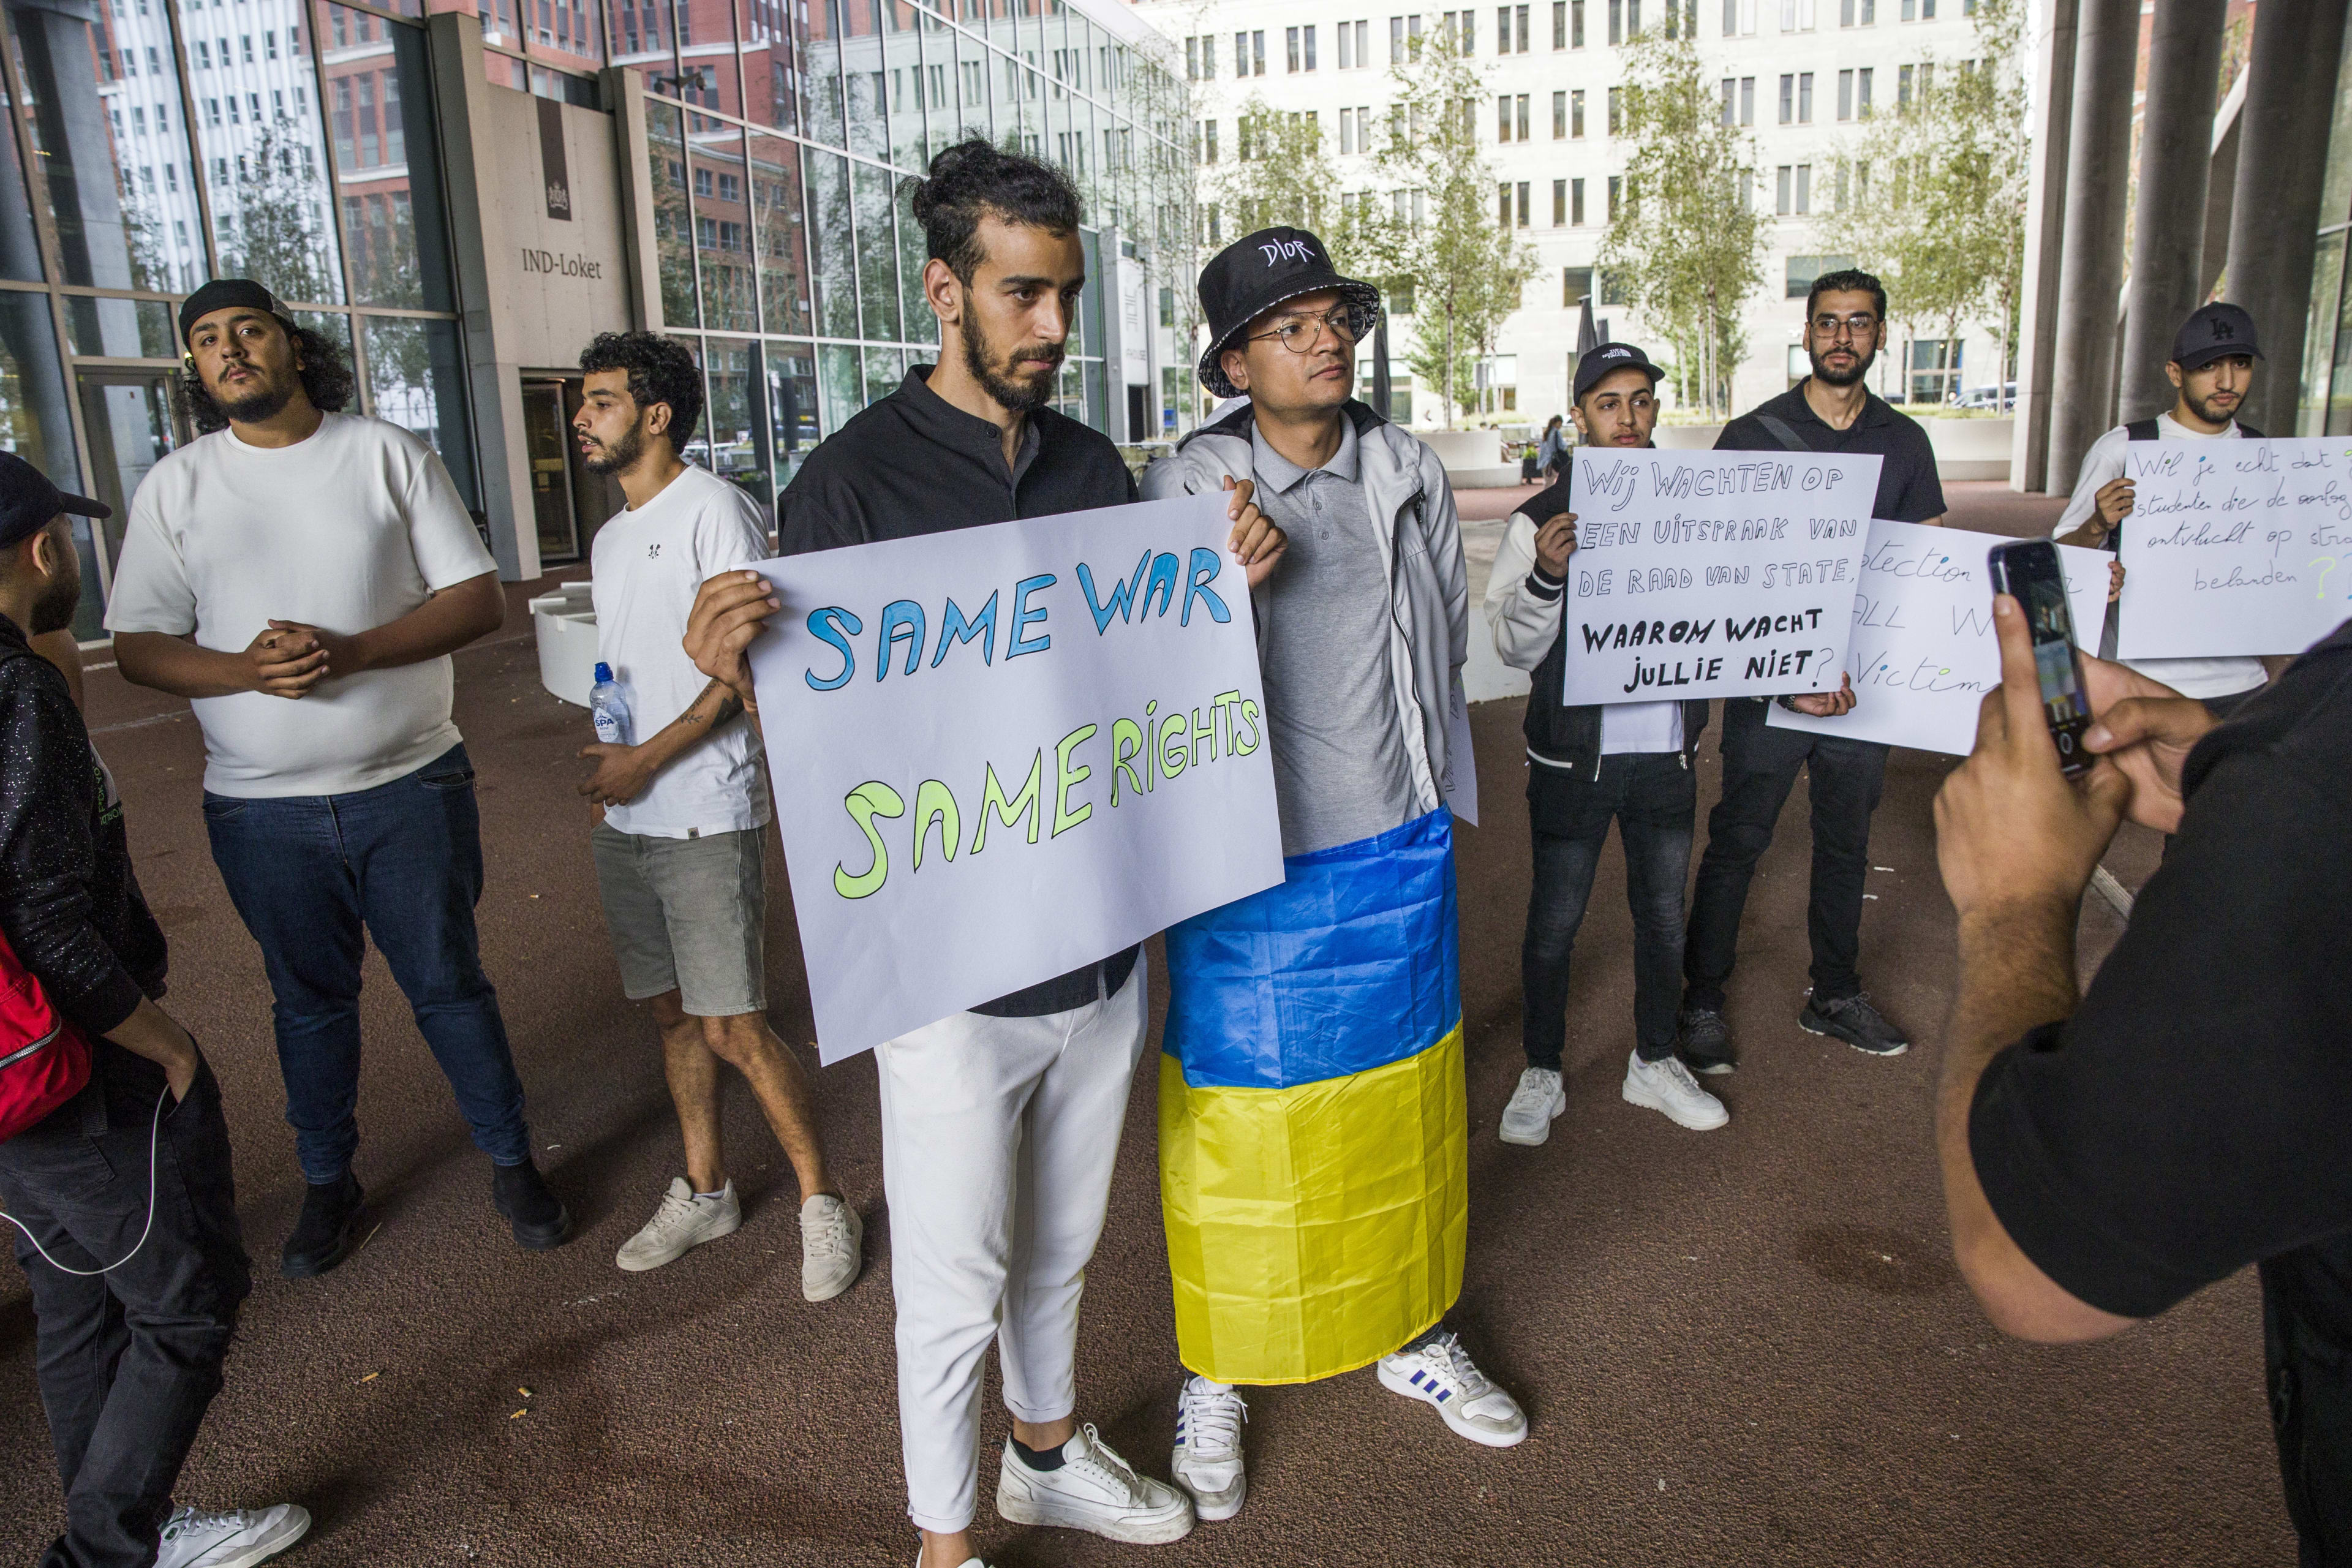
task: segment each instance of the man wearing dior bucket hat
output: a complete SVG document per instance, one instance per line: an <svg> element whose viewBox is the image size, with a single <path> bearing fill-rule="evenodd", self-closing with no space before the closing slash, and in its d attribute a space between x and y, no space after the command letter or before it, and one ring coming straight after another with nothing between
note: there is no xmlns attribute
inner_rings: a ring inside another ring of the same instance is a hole
<svg viewBox="0 0 2352 1568"><path fill-rule="evenodd" d="M1244 237L1208 263L1198 288L1212 334L1198 372L1210 392L1249 399L1192 435L1144 474L1146 500L1254 481L1256 504L1287 533L1286 553L1253 595L1286 864L1285 883L1182 923L1167 933L1171 996L1161 1058L1159 1140L1182 1370L1172 1469L1205 1521L1232 1517L1245 1492L1240 1384L1307 1383L1375 1365L1383 1387L1431 1405L1456 1435L1491 1447L1522 1441L1528 1423L1514 1400L1486 1379L1444 1321L1460 1291L1466 1237L1466 1132L1450 803L1475 813L1460 672L1467 656L1467 582L1454 500L1440 461L1426 446L1351 395L1358 346L1379 318L1379 290L1339 273L1320 239L1304 229L1275 226Z"/></svg>

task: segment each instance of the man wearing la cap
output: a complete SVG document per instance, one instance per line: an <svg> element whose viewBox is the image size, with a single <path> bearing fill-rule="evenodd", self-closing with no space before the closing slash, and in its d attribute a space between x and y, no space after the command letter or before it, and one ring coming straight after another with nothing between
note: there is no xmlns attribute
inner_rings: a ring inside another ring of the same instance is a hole
<svg viewBox="0 0 2352 1568"><path fill-rule="evenodd" d="M1467 583L1453 497L1435 454L1350 395L1357 343L1378 318L1378 290L1339 275L1315 235L1280 226L1247 236L1210 261L1198 285L1213 338L1197 368L1210 392L1250 400L1196 433L1144 474L1146 499L1209 491L1244 479L1290 545L1254 599L1286 863L1284 884L1184 922L1167 933L1171 994L1161 1064L1159 1140L1181 1363L1173 1470L1206 1521L1231 1517L1245 1495L1237 1384L1310 1382L1376 1363L1383 1386L1433 1405L1455 1433L1489 1447L1518 1443L1528 1428L1517 1403L1486 1379L1444 1321L1460 1291L1466 1237L1466 1137L1454 889L1448 806L1455 772L1474 765L1448 740L1467 649Z"/></svg>
<svg viewBox="0 0 2352 1568"><path fill-rule="evenodd" d="M352 382L339 355L256 281L216 279L190 296L178 313L186 364L180 390L205 434L159 461L137 490L107 618L125 679L190 699L206 739L204 814L216 867L268 965L279 1058L308 1194L280 1263L289 1279L333 1268L361 1239L362 1189L351 1168L358 1142L359 994L363 941L373 937L491 1167L492 1203L524 1247L551 1248L568 1237L571 1218L533 1165L522 1096L494 989L481 969L473 912L484 879L472 768L451 717L453 651L499 627L505 605L494 566L441 460L418 437L384 421L342 413Z"/></svg>
<svg viewBox="0 0 2352 1568"><path fill-rule="evenodd" d="M2126 447L2133 441L2194 441L2263 437L2237 421L2234 414L2249 389L2259 352L2252 318L2238 305L2218 302L2200 307L2181 324L2166 371L2179 393L2172 408L2151 418L2116 426L2101 437L2085 454L2072 497L2052 534L2059 542L2117 551L2121 524L2135 510L2134 482L2126 476ZM2126 660L2132 668L2205 703L2217 717L2223 717L2263 685L2268 674L2262 658L2242 656ZM2103 658L2115 658L2122 609L2112 601L2097 650Z"/></svg>
<svg viewBox="0 0 2352 1568"><path fill-rule="evenodd" d="M31 645L71 623L81 581L66 513L104 519L108 506L60 491L28 462L0 452L0 931L37 990L15 994L6 1018L36 1037L0 1038L10 1101L61 1068L44 1025L70 1026L89 1047L87 1083L0 1143L0 1192L32 1298L37 1339L37 1374L65 1499L65 1530L39 1557L40 1568L247 1568L292 1546L310 1522L299 1506L217 1514L172 1507L172 1492L208 1405L222 1387L222 1367L249 1283L219 1086L190 1035L161 1007L168 950L131 867L123 808L61 676ZM35 994L44 996L56 1016L27 1014Z"/></svg>
<svg viewBox="0 0 2352 1568"><path fill-rule="evenodd" d="M1625 850L1628 900L1635 930L1635 1040L1621 1094L1694 1131L1713 1130L1729 1120L1720 1101L1701 1087L1676 1054L1685 902L1697 796L1691 760L1709 715L1706 700L1566 706L1562 689L1570 649L1563 612L1569 560L1576 545L1571 464L1558 481L1511 515L1486 597L1486 612L1498 656L1534 680L1525 717L1534 877L1522 956L1525 1069L1501 1120L1499 1136L1507 1144L1541 1145L1566 1105L1562 1074L1570 956L1612 818ZM1654 386L1662 373L1636 345L1610 342L1581 355L1574 378L1572 412L1583 445L1618 449L1648 447L1658 413Z"/></svg>

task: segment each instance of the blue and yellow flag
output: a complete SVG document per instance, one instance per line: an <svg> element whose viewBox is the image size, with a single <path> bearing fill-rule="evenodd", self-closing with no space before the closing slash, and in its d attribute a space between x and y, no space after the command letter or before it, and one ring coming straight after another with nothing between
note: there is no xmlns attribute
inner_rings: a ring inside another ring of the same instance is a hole
<svg viewBox="0 0 2352 1568"><path fill-rule="evenodd" d="M1257 1384L1313 1381L1366 1365L1438 1321L1460 1293L1466 1233L1466 1135L1455 888L1449 816L1442 808L1381 836L1286 860L1285 883L1181 923L1166 935L1172 989L1160 1078L1160 1154L1181 1359L1191 1370L1222 1382Z"/></svg>

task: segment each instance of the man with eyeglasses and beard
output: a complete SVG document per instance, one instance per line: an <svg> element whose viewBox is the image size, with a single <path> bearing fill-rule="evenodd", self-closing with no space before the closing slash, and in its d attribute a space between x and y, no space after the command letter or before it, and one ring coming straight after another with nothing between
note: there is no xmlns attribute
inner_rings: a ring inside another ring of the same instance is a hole
<svg viewBox="0 0 2352 1568"><path fill-rule="evenodd" d="M1680 1026L1682 1056L1696 1072L1717 1075L1734 1071L1737 1055L1723 1013L1748 885L1801 769L1807 773L1813 841L1808 925L1812 959L1811 993L1797 1022L1806 1032L1836 1037L1869 1055L1892 1056L1906 1051L1909 1040L1864 995L1857 966L1870 820L1881 797L1888 745L1767 725L1767 700L1821 718L1851 712L1856 701L1848 678L1835 692L1726 700L1722 742L1722 792L1708 819L1708 841L1697 873L1685 952L1685 986ZM1849 268L1820 275L1808 295L1805 339L1812 374L1789 391L1726 426L1716 450L1873 454L1883 459L1872 517L1940 526L1946 508L1928 437L1919 426L1869 391L1864 381L1885 338L1886 294L1877 278Z"/></svg>
<svg viewBox="0 0 2352 1568"><path fill-rule="evenodd" d="M1174 1542L1193 1528L1192 1500L1167 1483L1139 1475L1076 1414L1075 1355L1083 1273L1101 1233L1132 1078L1148 1032L1147 973L1135 946L886 1042L876 1049L890 1230L902 1450L921 1568L981 1568L972 1540L983 1363L994 1339L1012 1427L1000 1471L996 1512L1009 1522L1079 1529L1130 1544ZM908 193L929 249L922 289L942 331L939 363L913 366L898 390L862 411L812 453L782 497L779 547L785 555L1131 503L1137 488L1108 437L1051 408L1086 271L1079 197L1063 172L974 139L941 152ZM683 643L701 672L727 683L757 713L744 649L782 602L753 572L726 572L702 586ZM1283 539L1248 502L1248 487L1232 487L1233 547L1253 584L1262 581Z"/></svg>

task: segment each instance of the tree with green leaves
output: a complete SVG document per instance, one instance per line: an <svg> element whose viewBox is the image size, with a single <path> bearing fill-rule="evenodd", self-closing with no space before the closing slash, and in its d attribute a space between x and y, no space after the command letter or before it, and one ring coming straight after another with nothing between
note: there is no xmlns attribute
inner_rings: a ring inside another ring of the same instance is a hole
<svg viewBox="0 0 2352 1568"><path fill-rule="evenodd" d="M283 300L338 303L342 292L331 250L331 225L322 205L330 195L311 143L291 120L282 115L258 136L248 153L236 156L233 187L216 196L217 211L236 214L235 235L222 234L221 268L224 275L250 277L263 281Z"/></svg>
<svg viewBox="0 0 2352 1568"><path fill-rule="evenodd" d="M2023 83L2017 70L2024 0L1979 0L1973 18L1983 55L1957 62L1925 59L1913 73L1908 98L1876 117L1837 167L1834 211L1820 225L1825 245L1879 276L1890 292L1889 316L1912 327L1938 331L1949 354L1963 320L1982 310L2001 319L2001 363L1996 366L1996 385L2006 385L2021 296L2029 157Z"/></svg>
<svg viewBox="0 0 2352 1568"><path fill-rule="evenodd" d="M1692 40L1644 32L1628 45L1621 116L1623 134L1633 149L1596 265L1628 304L1639 310L1668 346L1677 402L1717 415L1727 403L1730 380L1748 346L1742 318L1744 302L1764 281L1765 220L1752 196L1757 174L1752 139L1726 122L1702 79L1700 60Z"/></svg>

